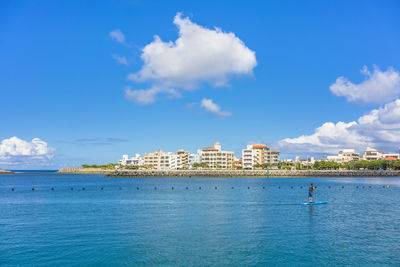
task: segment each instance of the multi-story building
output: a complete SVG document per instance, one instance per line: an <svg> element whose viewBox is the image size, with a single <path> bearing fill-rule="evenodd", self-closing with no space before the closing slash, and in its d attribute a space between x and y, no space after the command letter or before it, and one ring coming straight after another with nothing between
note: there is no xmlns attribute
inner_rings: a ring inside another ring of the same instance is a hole
<svg viewBox="0 0 400 267"><path fill-rule="evenodd" d="M178 150L176 154L178 157L178 168L180 168L187 169L189 166L189 157L190 153L183 150Z"/></svg>
<svg viewBox="0 0 400 267"><path fill-rule="evenodd" d="M124 165L132 165L139 166L143 165L143 160L140 155L141 154L136 154L135 157L129 158L129 156L125 154L126 155L123 155L121 160L118 161L119 164Z"/></svg>
<svg viewBox="0 0 400 267"><path fill-rule="evenodd" d="M272 150L274 151L271 151L270 155L270 159L269 163L274 164L278 164L280 161L280 152L278 151Z"/></svg>
<svg viewBox="0 0 400 267"><path fill-rule="evenodd" d="M383 157L383 153L379 150L369 147L367 147L367 148L363 155L363 159L366 160L370 161L371 160L377 160L382 158Z"/></svg>
<svg viewBox="0 0 400 267"><path fill-rule="evenodd" d="M355 162L359 161L360 157L359 158L359 153L356 153L354 149L345 149L341 151L340 150L337 156L327 156L327 160L330 161L332 161L340 163L346 163Z"/></svg>
<svg viewBox="0 0 400 267"><path fill-rule="evenodd" d="M175 154L171 152L165 152L161 150L155 152L144 154L144 165L153 167L153 168L161 170L177 169L181 166L178 165L178 155Z"/></svg>
<svg viewBox="0 0 400 267"><path fill-rule="evenodd" d="M315 164L315 160L314 157L306 158L301 158L300 156L296 156L295 159L296 160L292 163L299 164L302 166L311 166ZM289 160L285 160L285 162L290 162Z"/></svg>
<svg viewBox="0 0 400 267"><path fill-rule="evenodd" d="M400 154L398 153L386 153L376 149L369 147L367 147L367 148L363 155L363 159L366 160L370 161L371 160L378 160L388 158L393 158L400 159Z"/></svg>
<svg viewBox="0 0 400 267"><path fill-rule="evenodd" d="M234 152L228 151L222 151L221 149L221 145L218 141L213 147L210 147L204 148L200 150L201 162L207 164L208 167L212 169L232 169L233 167L234 156Z"/></svg>
<svg viewBox="0 0 400 267"><path fill-rule="evenodd" d="M271 148L264 144L254 144L252 145L247 145L247 148L242 150L242 165L243 169L253 169L253 166L257 164L262 164L267 163L274 164L278 164L280 160L280 152L276 151L272 151Z"/></svg>
<svg viewBox="0 0 400 267"><path fill-rule="evenodd" d="M188 162L189 168L195 163L201 163L201 150L198 150L198 153L194 154L190 153L188 157Z"/></svg>

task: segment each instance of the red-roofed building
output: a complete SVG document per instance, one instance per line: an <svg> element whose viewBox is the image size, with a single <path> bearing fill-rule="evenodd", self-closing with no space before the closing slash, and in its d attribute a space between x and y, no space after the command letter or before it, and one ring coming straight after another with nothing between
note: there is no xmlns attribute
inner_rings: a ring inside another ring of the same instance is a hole
<svg viewBox="0 0 400 267"><path fill-rule="evenodd" d="M215 147L209 147L203 148L200 152L201 158L201 162L207 164L209 168L214 169L232 169L233 167L234 156L234 152L228 151L222 151L221 148L221 144L217 141L214 146Z"/></svg>
<svg viewBox="0 0 400 267"><path fill-rule="evenodd" d="M253 169L254 165L258 165L257 164L261 165L265 163L274 164L278 164L280 161L279 157L280 153L281 152L275 151L271 151L271 148L264 144L255 144L251 145L247 145L247 148L242 150L242 163L243 169Z"/></svg>
<svg viewBox="0 0 400 267"><path fill-rule="evenodd" d="M391 157L387 157L382 160L394 161L397 161L398 159L399 158Z"/></svg>

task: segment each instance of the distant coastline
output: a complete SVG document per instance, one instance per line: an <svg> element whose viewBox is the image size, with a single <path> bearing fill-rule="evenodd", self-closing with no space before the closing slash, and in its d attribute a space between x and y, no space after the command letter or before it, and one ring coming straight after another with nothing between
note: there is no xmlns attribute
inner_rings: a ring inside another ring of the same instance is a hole
<svg viewBox="0 0 400 267"><path fill-rule="evenodd" d="M273 169L268 171L266 170L111 170L99 169L77 168L69 168L64 168L58 171L58 173L89 174L105 174L106 177L222 177L220 178L227 177L400 177L400 170L279 170Z"/></svg>
<svg viewBox="0 0 400 267"><path fill-rule="evenodd" d="M0 174L13 174L14 172L6 170L0 170Z"/></svg>

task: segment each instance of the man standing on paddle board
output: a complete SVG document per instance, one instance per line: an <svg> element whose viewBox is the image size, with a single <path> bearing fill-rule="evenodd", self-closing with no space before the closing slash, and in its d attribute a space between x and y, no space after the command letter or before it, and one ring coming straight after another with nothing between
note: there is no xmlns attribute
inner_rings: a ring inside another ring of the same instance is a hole
<svg viewBox="0 0 400 267"><path fill-rule="evenodd" d="M308 193L309 199L309 203L313 203L313 193L316 192L317 192L315 187L314 187L312 183L309 188L309 195Z"/></svg>

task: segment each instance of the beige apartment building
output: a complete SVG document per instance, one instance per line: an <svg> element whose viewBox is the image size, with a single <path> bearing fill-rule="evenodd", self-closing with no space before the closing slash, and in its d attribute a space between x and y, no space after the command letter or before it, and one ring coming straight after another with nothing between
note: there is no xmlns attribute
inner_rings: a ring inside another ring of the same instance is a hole
<svg viewBox="0 0 400 267"><path fill-rule="evenodd" d="M255 144L251 145L247 145L247 148L242 150L242 165L243 169L253 169L253 166L257 164L265 164L263 163L278 164L280 161L280 152L278 151L272 151L271 148L264 144Z"/></svg>
<svg viewBox="0 0 400 267"><path fill-rule="evenodd" d="M190 152L187 152L181 149L176 152L176 154L178 157L178 164L179 168L188 169L189 167L189 160Z"/></svg>
<svg viewBox="0 0 400 267"><path fill-rule="evenodd" d="M161 150L158 151L150 153L145 153L143 159L144 165L153 167L154 169L165 170L174 169L178 169L178 156L175 154L171 152L165 152Z"/></svg>
<svg viewBox="0 0 400 267"><path fill-rule="evenodd" d="M327 156L327 160L330 161L332 161L340 163L345 163L356 162L360 160L359 153L356 153L354 149L345 149L341 151L340 150L337 156Z"/></svg>
<svg viewBox="0 0 400 267"><path fill-rule="evenodd" d="M213 147L210 147L204 148L200 150L201 162L207 164L209 168L214 169L232 169L233 167L234 156L234 152L228 151L222 151L221 149L221 145L218 141Z"/></svg>

